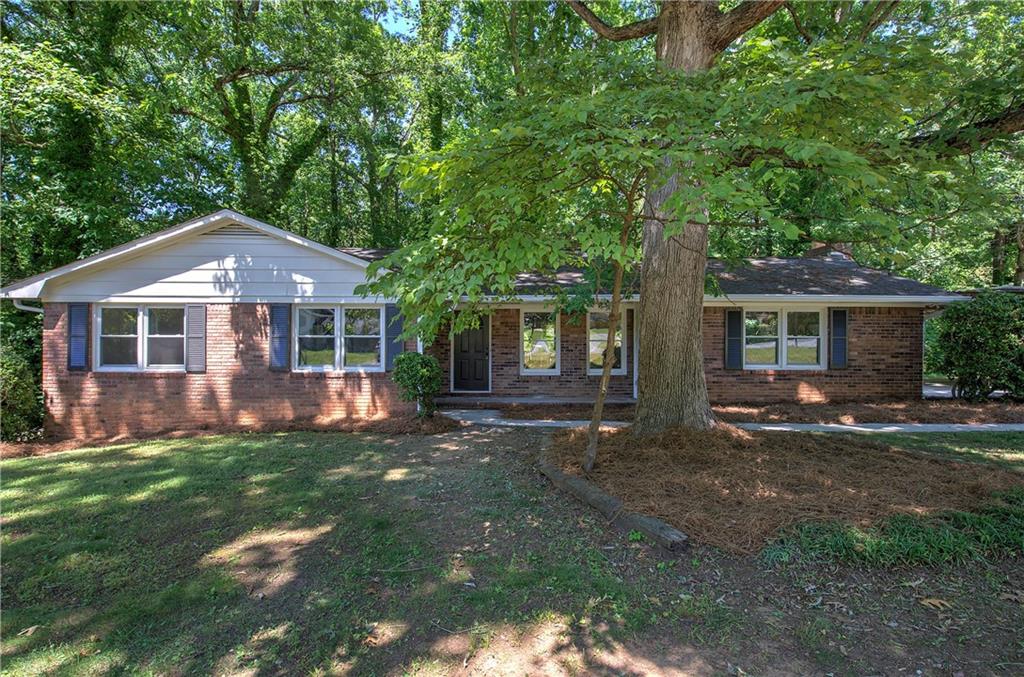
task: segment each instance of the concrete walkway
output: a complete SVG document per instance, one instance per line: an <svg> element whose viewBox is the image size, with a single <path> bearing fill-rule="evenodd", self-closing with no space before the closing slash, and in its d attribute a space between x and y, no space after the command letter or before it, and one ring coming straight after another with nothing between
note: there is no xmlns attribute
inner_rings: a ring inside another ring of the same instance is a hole
<svg viewBox="0 0 1024 677"><path fill-rule="evenodd" d="M879 433L946 433L969 432L1024 432L1024 424L905 424L883 423L846 424L768 423L738 423L737 427L749 430L808 432ZM574 428L589 425L589 420L534 420L505 418L500 411L483 409L446 409L443 413L451 418L476 425L489 426L544 428ZM601 427L612 429L627 427L629 423L621 422L603 421Z"/></svg>

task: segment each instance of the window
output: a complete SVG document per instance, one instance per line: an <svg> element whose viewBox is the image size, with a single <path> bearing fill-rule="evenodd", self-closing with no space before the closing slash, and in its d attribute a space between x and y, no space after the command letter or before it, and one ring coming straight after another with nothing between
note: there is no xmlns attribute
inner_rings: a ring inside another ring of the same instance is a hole
<svg viewBox="0 0 1024 677"><path fill-rule="evenodd" d="M383 308L307 307L298 306L295 311L295 368L299 370L321 371L346 369L379 371L383 369Z"/></svg>
<svg viewBox="0 0 1024 677"><path fill-rule="evenodd" d="M559 320L557 312L536 312L523 310L521 314L521 352L520 359L521 373L539 375L555 375L559 373Z"/></svg>
<svg viewBox="0 0 1024 677"><path fill-rule="evenodd" d="M816 366L821 363L821 318L819 312L801 312L787 312L787 328L786 361L787 365Z"/></svg>
<svg viewBox="0 0 1024 677"><path fill-rule="evenodd" d="M360 309L344 309L345 322L344 327L345 334L344 365L348 367L355 367L364 368L381 366L381 316L379 309Z"/></svg>
<svg viewBox="0 0 1024 677"><path fill-rule="evenodd" d="M306 367L335 368L336 336L335 308L298 308L297 313L297 366Z"/></svg>
<svg viewBox="0 0 1024 677"><path fill-rule="evenodd" d="M98 308L95 318L97 342L95 363L98 369L111 371L160 370L180 371L185 369L185 310L183 306L171 307L166 306L140 307L113 306Z"/></svg>
<svg viewBox="0 0 1024 677"><path fill-rule="evenodd" d="M747 310L744 314L744 368L770 368L813 369L824 368L824 343L822 314L820 310L789 310L782 308L769 310Z"/></svg>
<svg viewBox="0 0 1024 677"><path fill-rule="evenodd" d="M745 315L745 339L744 354L745 364L751 366L769 365L773 366L779 364L779 325L779 312L747 311Z"/></svg>
<svg viewBox="0 0 1024 677"><path fill-rule="evenodd" d="M599 375L603 369L609 322L609 314L605 312L589 312L588 317L588 373L592 375ZM626 373L622 356L622 338L625 313L622 313L615 333L614 350L614 362L612 366L612 374L621 375Z"/></svg>
<svg viewBox="0 0 1024 677"><path fill-rule="evenodd" d="M185 366L185 308L148 308L147 312L146 353L148 366Z"/></svg>
<svg viewBox="0 0 1024 677"><path fill-rule="evenodd" d="M138 368L138 308L103 308L100 310L99 347L100 352L98 363L101 367L123 367Z"/></svg>

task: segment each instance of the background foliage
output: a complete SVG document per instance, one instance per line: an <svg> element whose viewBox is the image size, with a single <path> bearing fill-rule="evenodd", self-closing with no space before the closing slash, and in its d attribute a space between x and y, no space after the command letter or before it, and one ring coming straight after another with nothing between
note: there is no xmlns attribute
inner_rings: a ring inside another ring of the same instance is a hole
<svg viewBox="0 0 1024 677"><path fill-rule="evenodd" d="M931 368L952 378L956 389L963 398L977 400L986 399L994 390L1003 390L1015 399L1024 399L1024 296L994 292L984 292L969 302L952 306L936 320L937 334L934 348L929 358Z"/></svg>

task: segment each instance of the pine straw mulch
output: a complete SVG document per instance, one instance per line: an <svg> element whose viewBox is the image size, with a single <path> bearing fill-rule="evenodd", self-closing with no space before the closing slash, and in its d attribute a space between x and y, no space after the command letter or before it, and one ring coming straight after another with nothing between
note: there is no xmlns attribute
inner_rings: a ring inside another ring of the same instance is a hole
<svg viewBox="0 0 1024 677"><path fill-rule="evenodd" d="M874 423L943 423L966 424L1001 423L1024 423L1024 404L1005 401L981 403L971 403L949 400L923 400L916 401L804 404L797 403L714 405L713 409L721 420L732 423L746 422L759 423L836 423L851 424ZM593 406L586 404L508 404L501 408L503 415L511 419L556 420L589 420ZM631 404L607 404L603 416L606 421L632 421L635 407Z"/></svg>
<svg viewBox="0 0 1024 677"><path fill-rule="evenodd" d="M119 435L102 438L78 439L45 439L26 442L0 442L0 459L6 459L45 455L59 452L158 439L178 439L236 433L264 433L309 431L328 432L365 432L389 435L435 435L451 432L469 425L440 414L425 418L411 416L393 417L371 420L344 420L320 423L311 421L277 424L242 426L221 426L156 433L149 435Z"/></svg>
<svg viewBox="0 0 1024 677"><path fill-rule="evenodd" d="M587 477L607 492L621 499L630 510L662 518L694 539L741 555L757 552L782 529L804 521L825 522L835 521L865 527L897 514L926 515L947 510L970 510L989 502L992 494L1024 483L1024 476L1010 471L931 458L858 437L792 432L748 432L722 423L714 432L699 432L676 429L651 438L634 438L628 429L602 434L595 471ZM549 459L571 474L583 474L580 465L586 443L586 430L574 429L556 433Z"/></svg>

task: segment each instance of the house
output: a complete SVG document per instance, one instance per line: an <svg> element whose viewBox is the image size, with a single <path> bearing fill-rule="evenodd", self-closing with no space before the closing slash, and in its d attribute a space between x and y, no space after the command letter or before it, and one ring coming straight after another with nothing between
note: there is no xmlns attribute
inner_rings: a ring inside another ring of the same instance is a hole
<svg viewBox="0 0 1024 677"><path fill-rule="evenodd" d="M401 340L402 319L391 299L356 295L370 263L386 254L379 250L334 249L229 210L221 210L0 289L0 295L27 309L25 299L43 303L43 379L48 429L54 434L88 437L194 427L375 418L408 411L388 374L397 353L418 349L417 341ZM704 356L710 395L714 401L807 401L920 397L922 381L922 324L925 313L962 298L937 288L860 266L847 256L835 252L799 259L759 259L733 270L718 261L709 263L723 294L704 298ZM598 307L582 319L551 313L553 288L573 286L583 280L580 270L564 269L550 275L522 274L515 302L495 302L493 312L475 329L440 338L425 349L438 357L446 374L445 395L454 399L541 397L550 400L587 400L595 394L606 339L607 313ZM629 400L637 394L637 297L625 300L625 323L618 333L611 396Z"/></svg>

